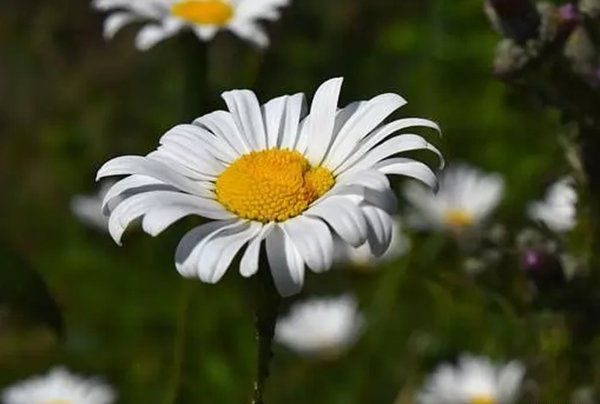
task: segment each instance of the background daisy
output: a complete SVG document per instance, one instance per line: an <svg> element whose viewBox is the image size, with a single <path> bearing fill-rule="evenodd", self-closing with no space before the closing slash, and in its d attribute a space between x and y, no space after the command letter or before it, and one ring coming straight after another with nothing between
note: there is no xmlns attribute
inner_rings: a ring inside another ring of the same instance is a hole
<svg viewBox="0 0 600 404"><path fill-rule="evenodd" d="M496 365L486 358L463 355L456 365L446 364L442 365L428 378L423 389L417 398L418 404L514 404L518 398L525 371L522 365L517 362L512 362L505 365Z"/></svg>
<svg viewBox="0 0 600 404"><path fill-rule="evenodd" d="M269 43L268 36L259 23L260 20L275 20L279 18L279 8L288 5L292 0L93 0L94 9L110 12L104 23L104 37L111 40L119 30L130 23L140 21L147 23L140 31L136 39L136 47L141 50L147 50L159 42L176 34L183 29L191 29L200 40L206 41L212 39L219 30L227 30L248 41L260 47L266 47Z"/></svg>
<svg viewBox="0 0 600 404"><path fill-rule="evenodd" d="M574 228L577 224L576 220L577 212L576 208L578 196L574 186L574 178L567 177L562 179L550 186L543 201L532 202L528 207L528 214L531 219L542 223L552 231L558 233L568 232Z"/></svg>
<svg viewBox="0 0 600 404"><path fill-rule="evenodd" d="M287 315L277 322L275 340L302 355L317 356L325 358L336 357L351 347L359 337L365 325L365 320L358 310L358 302L351 296L347 295L333 298L315 298L302 302L294 304Z"/></svg>
<svg viewBox="0 0 600 404"><path fill-rule="evenodd" d="M434 193L416 183L410 183L405 186L403 193L412 206L409 219L411 225L419 228L450 232L457 234L479 227L490 215L499 203L503 195L504 185L503 179L497 174L487 174L475 168L464 165L449 168L441 175L438 192Z"/></svg>
<svg viewBox="0 0 600 404"><path fill-rule="evenodd" d="M55 368L46 375L33 377L5 389L2 394L2 404L110 404L114 402L116 396L112 388L95 378L84 378L73 374L63 368Z"/></svg>
<svg viewBox="0 0 600 404"><path fill-rule="evenodd" d="M303 284L305 266L318 273L330 269L334 255L334 233L347 244L357 247L367 243L372 254L379 256L388 250L391 241L396 200L386 175L393 174L415 178L432 187L437 182L434 172L422 162L394 155L415 150L431 150L441 158L440 152L423 138L413 134L401 134L405 129L418 126L439 129L435 123L421 118L405 118L383 123L386 118L407 102L397 94L385 94L338 109L342 79L327 80L316 92L309 113L305 113L303 94L279 97L261 106L253 92L246 90L236 90L222 94L230 112L216 111L197 119L193 124L175 126L160 139L160 148L146 156L123 156L109 161L98 171L98 178L129 175L111 188L104 199L110 214L109 231L118 244L131 221L142 218L142 228L154 237L184 216L197 215L213 220L186 233L178 246L175 258L177 269L183 276L214 284L220 280L237 254L241 251L240 273L247 278L258 271L260 246L265 242L270 269L278 291L285 296L299 292ZM126 199L113 209L110 204L123 195Z"/></svg>

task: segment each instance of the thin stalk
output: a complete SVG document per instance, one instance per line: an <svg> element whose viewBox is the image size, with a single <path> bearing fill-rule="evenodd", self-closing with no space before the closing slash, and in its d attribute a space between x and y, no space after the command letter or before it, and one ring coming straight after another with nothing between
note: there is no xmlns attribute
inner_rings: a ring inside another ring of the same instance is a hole
<svg viewBox="0 0 600 404"><path fill-rule="evenodd" d="M173 404L176 402L181 382L181 377L185 351L186 334L188 312L191 300L192 293L191 282L187 280L182 280L180 296L177 311L176 324L177 322L176 333L173 348L173 361L170 380L164 402L167 404Z"/></svg>
<svg viewBox="0 0 600 404"><path fill-rule="evenodd" d="M272 345L281 299L275 287L271 276L267 266L263 265L259 271L258 276L256 319L257 361L257 372L254 386L252 404L264 404L264 394L266 382L270 373L270 363L273 356L272 349Z"/></svg>

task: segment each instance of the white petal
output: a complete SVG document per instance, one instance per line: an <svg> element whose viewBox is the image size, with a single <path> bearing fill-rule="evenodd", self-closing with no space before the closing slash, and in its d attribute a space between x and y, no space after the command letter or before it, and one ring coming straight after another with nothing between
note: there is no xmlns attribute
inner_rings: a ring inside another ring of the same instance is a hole
<svg viewBox="0 0 600 404"><path fill-rule="evenodd" d="M296 247L296 249L308 266L315 272L323 272L331 268L333 257L333 238L331 232L328 227L322 220L301 215L282 223L281 226L291 241Z"/></svg>
<svg viewBox="0 0 600 404"><path fill-rule="evenodd" d="M418 118L403 118L405 119L400 119L383 126L372 133L360 143L359 148L350 155L340 166L335 168L335 173L341 173L343 172L366 154L371 149L398 131L412 127L425 127L434 129L441 133L441 130L437 124L429 120Z"/></svg>
<svg viewBox="0 0 600 404"><path fill-rule="evenodd" d="M240 155L248 153L252 150L251 146L247 139L241 134L236 125L231 114L226 111L216 111L205 115L195 120L194 124L206 128L216 136L219 137L225 141Z"/></svg>
<svg viewBox="0 0 600 404"><path fill-rule="evenodd" d="M174 35L177 32L171 31L160 25L149 24L142 28L136 37L135 42L137 49L141 51L145 51L151 48L159 42Z"/></svg>
<svg viewBox="0 0 600 404"><path fill-rule="evenodd" d="M263 118L265 123L267 138L267 148L274 148L278 146L278 141L281 129L283 118L288 96L283 96L271 100L262 107Z"/></svg>
<svg viewBox="0 0 600 404"><path fill-rule="evenodd" d="M197 253L197 264L196 269L198 277L204 282L214 284L220 280L230 265L233 259L239 251L247 242L255 237L263 226L258 222L246 222L235 228L225 230L218 233L214 233L203 242Z"/></svg>
<svg viewBox="0 0 600 404"><path fill-rule="evenodd" d="M259 268L259 262L260 248L264 239L268 236L273 228L274 224L272 222L263 226L258 235L251 240L242 257L240 264L240 272L242 276L249 277L255 274Z"/></svg>
<svg viewBox="0 0 600 404"><path fill-rule="evenodd" d="M393 231L393 218L383 210L379 208L370 206L363 207L363 212L367 221L368 227L368 242L374 255L378 257L386 252L390 245Z"/></svg>
<svg viewBox="0 0 600 404"><path fill-rule="evenodd" d="M443 158L440 151L420 136L412 134L406 134L397 136L382 143L371 150L360 160L355 164L347 169L346 172L356 171L360 170L369 169L376 165L380 161L399 153L418 150L428 150L433 152L439 157L441 162L443 162Z"/></svg>
<svg viewBox="0 0 600 404"><path fill-rule="evenodd" d="M189 214L194 214L213 219L228 219L234 216L222 208L222 206L216 202L201 198L196 196L170 191L152 191L136 195L128 198L118 205L111 214L109 221L109 232L117 244L121 244L121 238L124 232L131 222L145 215L150 215L150 221L145 222L144 227L155 233L173 223L175 219L168 224L168 220L176 218L164 213L172 207L178 214L180 218ZM156 226L152 224L151 220L157 220ZM188 207L184 210L186 214L182 214L182 207ZM153 214L154 210L158 210L157 214Z"/></svg>
<svg viewBox="0 0 600 404"><path fill-rule="evenodd" d="M304 277L304 262L294 245L284 232L279 225L275 225L271 232L266 239L266 247L267 255L272 276L276 287L279 293L285 297L293 295L299 292L302 288Z"/></svg>
<svg viewBox="0 0 600 404"><path fill-rule="evenodd" d="M206 241L224 231L239 228L247 224L235 218L230 220L219 220L206 223L199 226L186 233L180 242L176 250L175 257L176 268L181 275L188 278L198 277L199 255Z"/></svg>
<svg viewBox="0 0 600 404"><path fill-rule="evenodd" d="M212 39L216 34L218 30L218 27L214 26L194 26L193 30L195 33L199 38L200 39L204 41L208 41Z"/></svg>
<svg viewBox="0 0 600 404"><path fill-rule="evenodd" d="M176 198L164 205L153 209L147 212L144 216L142 224L143 230L152 236L157 236L174 223L187 216L196 215L212 219L232 219L236 216L225 210L221 204L215 201L206 199L198 198L190 195L178 194L182 197Z"/></svg>
<svg viewBox="0 0 600 404"><path fill-rule="evenodd" d="M200 184L191 180L180 174L164 163L141 156L122 156L111 160L104 164L97 173L97 180L104 177L136 174L151 177L189 193L208 198L212 197L212 193L208 191Z"/></svg>
<svg viewBox="0 0 600 404"><path fill-rule="evenodd" d="M355 202L348 198L338 196L334 196L326 199L321 203L308 209L304 215L318 217L328 223L345 242L357 248L366 242L367 236L367 224L362 211Z"/></svg>
<svg viewBox="0 0 600 404"><path fill-rule="evenodd" d="M118 202L121 202L123 197L129 197L142 192L146 192L156 190L177 190L162 182L150 177L139 175L131 175L117 182L111 187L107 191L103 198L102 205L102 210L106 213L114 209L116 205L113 204L114 200L118 198Z"/></svg>
<svg viewBox="0 0 600 404"><path fill-rule="evenodd" d="M385 120L388 116L407 103L400 95L392 94L382 94L372 99L360 107L355 114L352 115L336 136L330 152L325 160L324 165L333 170L337 167L353 153L357 146L359 141L365 137Z"/></svg>
<svg viewBox="0 0 600 404"><path fill-rule="evenodd" d="M104 22L104 32L103 34L105 39L108 40L112 39L123 27L137 20L138 16L132 13L128 12L115 12L108 16Z"/></svg>
<svg viewBox="0 0 600 404"><path fill-rule="evenodd" d="M235 90L221 94L226 103L239 130L246 139L254 151L257 151L266 149L267 142L264 124L260 105L254 93L248 90Z"/></svg>
<svg viewBox="0 0 600 404"><path fill-rule="evenodd" d="M181 151L177 151L159 146L158 149L146 155L146 158L151 161L155 161L167 166L172 170L189 179L194 181L203 188L208 189L212 189L211 185L217 178L218 174L205 174L196 168L192 168L189 163L185 162L186 158L181 155ZM217 169L213 170L221 172L223 169L224 168Z"/></svg>
<svg viewBox="0 0 600 404"><path fill-rule="evenodd" d="M525 374L525 369L519 362L511 362L499 370L498 381L498 390L501 397L500 402L514 402L518 397L519 390Z"/></svg>
<svg viewBox="0 0 600 404"><path fill-rule="evenodd" d="M375 165L375 169L384 174L400 175L410 177L419 180L433 189L437 188L437 178L434 172L425 164L411 159L403 158L391 158L379 162Z"/></svg>
<svg viewBox="0 0 600 404"><path fill-rule="evenodd" d="M263 49L268 47L270 43L268 36L263 28L257 24L240 19L239 20L231 23L226 27L241 38L246 40L250 42L256 46Z"/></svg>
<svg viewBox="0 0 600 404"><path fill-rule="evenodd" d="M299 127L301 118L305 115L305 99L304 94L300 93L288 97L284 114L284 118L282 126L282 132L280 138L279 147L282 148L294 149L299 141L300 132Z"/></svg>
<svg viewBox="0 0 600 404"><path fill-rule="evenodd" d="M190 156L190 161L194 161L194 158L198 151L206 151L219 160L229 163L235 160L239 157L239 153L228 143L223 139L196 125L185 124L176 126L167 132L160 140L160 144L174 143L179 145L188 149Z"/></svg>
<svg viewBox="0 0 600 404"><path fill-rule="evenodd" d="M371 169L372 170L367 170L345 173L337 177L336 182L336 186L359 186L380 191L389 191L391 188L390 182L384 173Z"/></svg>
<svg viewBox="0 0 600 404"><path fill-rule="evenodd" d="M312 102L310 113L306 125L308 141L307 157L312 166L319 166L329 149L333 138L337 106L343 80L342 78L336 78L328 81L321 85L316 92Z"/></svg>

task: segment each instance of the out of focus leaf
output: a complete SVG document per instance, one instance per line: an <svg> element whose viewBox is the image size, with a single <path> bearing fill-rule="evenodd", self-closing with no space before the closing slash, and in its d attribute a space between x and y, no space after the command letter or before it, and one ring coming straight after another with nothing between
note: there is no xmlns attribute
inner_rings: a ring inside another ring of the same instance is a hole
<svg viewBox="0 0 600 404"><path fill-rule="evenodd" d="M44 280L36 270L21 257L9 250L4 244L0 243L0 305L4 305L31 320L40 322L52 328L60 337L63 333L64 325L61 312L57 304L51 295Z"/></svg>

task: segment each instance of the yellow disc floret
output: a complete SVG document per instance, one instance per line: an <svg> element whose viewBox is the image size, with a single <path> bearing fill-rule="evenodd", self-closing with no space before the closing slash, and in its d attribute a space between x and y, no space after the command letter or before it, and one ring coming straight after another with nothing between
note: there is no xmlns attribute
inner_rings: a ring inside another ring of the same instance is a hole
<svg viewBox="0 0 600 404"><path fill-rule="evenodd" d="M194 24L223 26L234 16L234 10L228 1L220 0L186 0L175 3L170 10L173 16L178 17Z"/></svg>
<svg viewBox="0 0 600 404"><path fill-rule="evenodd" d="M445 214L444 220L449 227L455 228L459 229L469 227L474 223L474 219L473 215L469 212L461 209L449 209Z"/></svg>
<svg viewBox="0 0 600 404"><path fill-rule="evenodd" d="M271 149L247 154L241 157L230 165L218 178L216 182L216 191L217 199L230 211L242 218L259 221L264 223L274 221L281 222L300 214L309 207L311 203L331 189L335 182L333 175L329 170L323 167L311 167L307 159L298 152L279 149Z"/></svg>
<svg viewBox="0 0 600 404"><path fill-rule="evenodd" d="M71 402L72 401L61 399L51 399L53 400L46 401L45 404L70 404Z"/></svg>
<svg viewBox="0 0 600 404"><path fill-rule="evenodd" d="M470 403L471 404L495 404L496 401L492 398L488 396L479 396L471 398Z"/></svg>

